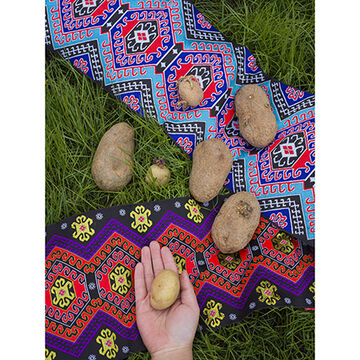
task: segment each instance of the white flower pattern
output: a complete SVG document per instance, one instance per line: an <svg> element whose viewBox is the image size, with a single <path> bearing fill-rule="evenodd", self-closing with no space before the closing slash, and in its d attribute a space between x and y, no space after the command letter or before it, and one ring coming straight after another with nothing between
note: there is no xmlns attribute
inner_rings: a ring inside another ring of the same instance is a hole
<svg viewBox="0 0 360 360"><path fill-rule="evenodd" d="M94 282L90 282L88 285L88 287L90 290L94 290L96 288L96 284Z"/></svg>
<svg viewBox="0 0 360 360"><path fill-rule="evenodd" d="M62 223L61 225L61 229L64 230L67 228L67 223Z"/></svg>
<svg viewBox="0 0 360 360"><path fill-rule="evenodd" d="M230 321L231 320L233 321L237 319L237 315L233 313L229 314Z"/></svg>
<svg viewBox="0 0 360 360"><path fill-rule="evenodd" d="M103 219L103 214L101 213L97 213L96 215L96 219L99 220Z"/></svg>
<svg viewBox="0 0 360 360"><path fill-rule="evenodd" d="M124 209L120 209L119 212L120 216L125 216L126 215L126 211Z"/></svg>

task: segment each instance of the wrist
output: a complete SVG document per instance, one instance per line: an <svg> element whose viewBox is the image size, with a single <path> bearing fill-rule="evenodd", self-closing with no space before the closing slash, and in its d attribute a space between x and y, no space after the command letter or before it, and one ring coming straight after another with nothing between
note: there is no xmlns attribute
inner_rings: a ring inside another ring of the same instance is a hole
<svg viewBox="0 0 360 360"><path fill-rule="evenodd" d="M151 353L151 360L169 360L170 357L171 359L172 360L191 360L193 359L192 354L192 346L185 346L183 347L168 347L153 353Z"/></svg>

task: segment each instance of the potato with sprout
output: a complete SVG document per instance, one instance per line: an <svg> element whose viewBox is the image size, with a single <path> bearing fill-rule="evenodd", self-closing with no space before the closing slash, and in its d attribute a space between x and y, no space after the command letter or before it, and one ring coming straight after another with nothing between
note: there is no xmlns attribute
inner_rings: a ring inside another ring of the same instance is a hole
<svg viewBox="0 0 360 360"><path fill-rule="evenodd" d="M165 160L161 158L162 159L156 159L156 157L153 161L154 164L150 166L146 175L145 181L149 184L153 184L157 186L161 185L164 186L168 183L169 180L171 175L170 171L165 165Z"/></svg>
<svg viewBox="0 0 360 360"><path fill-rule="evenodd" d="M178 102L178 105L182 105L183 109L186 110L189 106L194 107L199 106L203 99L204 93L197 78L193 75L189 75L187 76L183 76L179 78L177 82L177 86L179 94L181 101Z"/></svg>
<svg viewBox="0 0 360 360"><path fill-rule="evenodd" d="M236 94L235 99L236 114L239 121L239 129L241 134L248 143L257 148L263 148L270 144L275 138L277 131L277 124L275 116L271 109L270 103L265 93L261 87L253 84L249 84L242 87Z"/></svg>
<svg viewBox="0 0 360 360"><path fill-rule="evenodd" d="M254 195L245 191L242 191L230 196L222 206L214 221L211 232L211 236L215 244L222 253L233 253L242 249L245 248L250 241L260 221L260 206L258 201Z"/></svg>

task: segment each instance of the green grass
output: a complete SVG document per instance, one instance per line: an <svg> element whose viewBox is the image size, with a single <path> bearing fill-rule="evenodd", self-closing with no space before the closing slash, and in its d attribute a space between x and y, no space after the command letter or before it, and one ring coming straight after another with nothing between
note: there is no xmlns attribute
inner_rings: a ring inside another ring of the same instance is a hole
<svg viewBox="0 0 360 360"><path fill-rule="evenodd" d="M176 146L153 120L139 117L118 100L113 98L88 79L77 72L65 61L50 56L46 63L46 224L54 223L66 217L92 209L189 195L188 180L191 168L191 162L187 155ZM258 0L234 1L230 0L210 1L194 0L195 4L210 22L231 40L247 46L257 59L260 67L268 74L287 84L314 93L314 1L276 0L270 1ZM194 359L279 359L289 360L314 358L314 313L298 309L282 308L255 312L239 324L197 336L194 343ZM119 121L127 121L136 131L135 170L133 180L122 192L106 193L99 190L92 180L90 170L93 154L104 132ZM148 186L144 181L147 169L154 157L165 157L172 174L169 186L155 190ZM149 359L147 352L131 355L131 359ZM224 187L222 193L228 192Z"/></svg>

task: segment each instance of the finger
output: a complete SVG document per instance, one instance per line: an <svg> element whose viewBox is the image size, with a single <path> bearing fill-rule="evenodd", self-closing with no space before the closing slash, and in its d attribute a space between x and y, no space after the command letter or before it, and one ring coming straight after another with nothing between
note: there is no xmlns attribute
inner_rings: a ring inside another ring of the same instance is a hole
<svg viewBox="0 0 360 360"><path fill-rule="evenodd" d="M175 261L172 254L170 250L167 246L163 246L161 249L161 254L164 266L165 269L172 270L178 273L178 269L176 265Z"/></svg>
<svg viewBox="0 0 360 360"><path fill-rule="evenodd" d="M144 299L146 297L147 293L145 281L144 270L143 264L140 262L136 265L135 270L134 278L135 286L135 295L136 301L140 301Z"/></svg>
<svg viewBox="0 0 360 360"><path fill-rule="evenodd" d="M151 257L152 261L153 270L155 277L160 271L164 270L164 267L163 262L161 257L160 246L157 241L152 241L150 244Z"/></svg>
<svg viewBox="0 0 360 360"><path fill-rule="evenodd" d="M189 306L195 310L195 309L199 309L199 308L194 290L186 270L185 270L181 273L180 278L181 298L181 302Z"/></svg>
<svg viewBox="0 0 360 360"><path fill-rule="evenodd" d="M152 266L151 255L149 247L146 246L142 248L141 255L141 261L143 265L144 275L145 279L145 283L147 292L150 292L151 288L151 285L154 278L153 270Z"/></svg>

